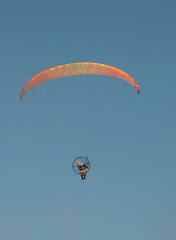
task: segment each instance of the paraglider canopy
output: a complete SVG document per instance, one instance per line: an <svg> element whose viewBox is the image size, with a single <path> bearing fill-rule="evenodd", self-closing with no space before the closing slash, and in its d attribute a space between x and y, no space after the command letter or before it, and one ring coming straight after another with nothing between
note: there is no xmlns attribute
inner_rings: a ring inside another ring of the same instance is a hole
<svg viewBox="0 0 176 240"><path fill-rule="evenodd" d="M24 87L21 92L20 96L20 100L22 101L25 95L33 89L42 84L45 82L58 78L60 78L77 75L105 75L117 78L119 78L127 82L136 88L138 94L141 92L140 88L136 81L128 74L125 72L117 68L103 64L98 63L86 62L82 62L78 63L74 63L63 65L62 65L48 69L38 74L31 79Z"/></svg>

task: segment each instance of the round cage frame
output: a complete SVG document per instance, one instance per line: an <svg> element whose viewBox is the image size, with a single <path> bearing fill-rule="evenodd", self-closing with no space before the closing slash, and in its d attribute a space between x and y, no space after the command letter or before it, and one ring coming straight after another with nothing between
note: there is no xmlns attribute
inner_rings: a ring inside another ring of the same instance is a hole
<svg viewBox="0 0 176 240"><path fill-rule="evenodd" d="M80 170L77 165L76 160L79 159L80 163L82 163L86 165L87 166L86 171L88 173L90 169L90 160L89 162L88 157L79 156L81 157L76 157L74 161L73 160L72 168L75 173L79 175L80 174Z"/></svg>

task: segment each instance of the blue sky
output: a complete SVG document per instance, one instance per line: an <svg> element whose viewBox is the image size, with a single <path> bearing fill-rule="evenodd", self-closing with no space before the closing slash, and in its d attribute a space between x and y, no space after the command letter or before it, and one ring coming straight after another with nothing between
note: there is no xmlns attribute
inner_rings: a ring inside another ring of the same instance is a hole
<svg viewBox="0 0 176 240"><path fill-rule="evenodd" d="M90 239L153 240L175 239L176 192L175 188L176 180L175 174L176 166L175 160L176 134L176 97L175 93L176 85L175 76L176 40L175 25L176 21L175 10L175 1L103 1L69 1L41 0L31 1L8 1L2 0L0 6L0 27L1 31L0 46L1 79L0 94L0 193L0 239L8 240L49 239ZM81 61L101 62L122 69L134 77L141 87L141 94L138 96L133 88L111 80L93 77L94 82L88 77L88 84L84 78L75 78L39 87L21 103L19 99L20 91L30 78L42 71L54 66ZM91 169L86 181L82 182L80 178L72 172L71 166L76 154L89 155L91 163ZM52 99L49 104L46 99Z"/></svg>

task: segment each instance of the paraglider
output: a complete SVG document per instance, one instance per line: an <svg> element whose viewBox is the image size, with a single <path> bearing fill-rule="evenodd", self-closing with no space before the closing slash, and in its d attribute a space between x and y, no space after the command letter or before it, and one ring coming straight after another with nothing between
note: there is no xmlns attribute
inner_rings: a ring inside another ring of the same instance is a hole
<svg viewBox="0 0 176 240"><path fill-rule="evenodd" d="M71 76L84 75L104 75L116 78L122 79L136 88L138 94L140 94L140 88L138 84L130 75L123 71L117 68L110 66L98 63L86 62L81 62L79 63L73 63L59 66L51 68L40 73L35 76L27 82L27 83L22 90L20 94L20 100L22 101L26 94L38 86L48 81L58 78L63 78ZM90 169L90 163L88 159L88 157L77 157L74 161L72 165L73 170L76 174L80 175L82 180L85 180L88 172Z"/></svg>
<svg viewBox="0 0 176 240"><path fill-rule="evenodd" d="M76 157L76 158L73 162L72 166L73 170L76 174L80 175L82 180L85 180L86 178L86 176L90 169L90 163L88 159L88 157L84 157L82 156L80 157Z"/></svg>

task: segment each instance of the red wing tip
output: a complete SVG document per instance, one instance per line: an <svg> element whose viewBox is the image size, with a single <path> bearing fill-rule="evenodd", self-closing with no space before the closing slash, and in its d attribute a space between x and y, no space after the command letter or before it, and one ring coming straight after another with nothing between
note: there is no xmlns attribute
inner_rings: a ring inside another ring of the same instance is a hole
<svg viewBox="0 0 176 240"><path fill-rule="evenodd" d="M139 95L141 91L140 86L137 90L137 92Z"/></svg>
<svg viewBox="0 0 176 240"><path fill-rule="evenodd" d="M21 92L20 96L20 100L22 103L23 98L23 94Z"/></svg>

